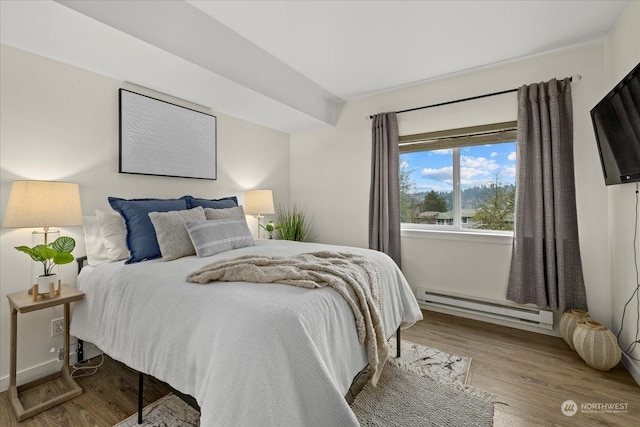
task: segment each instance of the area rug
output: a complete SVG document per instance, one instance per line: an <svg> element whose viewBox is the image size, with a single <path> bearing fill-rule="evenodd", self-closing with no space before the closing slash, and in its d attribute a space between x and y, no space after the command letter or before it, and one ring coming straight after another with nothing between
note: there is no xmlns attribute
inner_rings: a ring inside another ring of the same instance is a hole
<svg viewBox="0 0 640 427"><path fill-rule="evenodd" d="M466 384L471 359L453 355L403 340L401 344L402 355L400 359L395 358L395 341L389 342L392 349L377 387L371 387L366 380L366 372L359 380L361 385L352 391L355 396L348 400L362 426L401 426L405 427L418 426L491 426L493 417L492 395ZM143 426L199 426L199 413L175 395L169 394L144 408ZM114 427L138 427L136 413Z"/></svg>
<svg viewBox="0 0 640 427"><path fill-rule="evenodd" d="M143 423L138 425L137 418L137 412L125 420L115 425L114 427L135 427L139 426L152 427L198 427L200 424L200 413L190 406L176 395L171 393L143 408Z"/></svg>
<svg viewBox="0 0 640 427"><path fill-rule="evenodd" d="M444 384L429 377L419 370L390 359L384 368L376 388L372 387L370 383L366 384L357 396L351 406L361 426L392 427L430 426L439 427L445 426L488 427L493 426L493 396L479 389L466 385L452 383Z"/></svg>
<svg viewBox="0 0 640 427"><path fill-rule="evenodd" d="M389 358L405 363L421 370L426 376L443 383L457 383L466 384L468 380L468 376L472 360L471 358L454 355L405 340L401 340L401 356L398 360L396 357L396 340L394 336L389 342L390 350Z"/></svg>

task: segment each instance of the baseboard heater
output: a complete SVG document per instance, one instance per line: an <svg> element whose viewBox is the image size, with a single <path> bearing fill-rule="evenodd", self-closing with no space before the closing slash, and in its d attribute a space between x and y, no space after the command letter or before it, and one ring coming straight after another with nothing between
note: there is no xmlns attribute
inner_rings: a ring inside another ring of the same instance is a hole
<svg viewBox="0 0 640 427"><path fill-rule="evenodd" d="M482 300L456 295L445 294L423 288L417 288L417 299L422 305L436 309L438 308L476 316L480 316L501 321L534 327L544 328L549 330L553 329L553 312L548 310L544 310L533 307L522 306L520 305Z"/></svg>

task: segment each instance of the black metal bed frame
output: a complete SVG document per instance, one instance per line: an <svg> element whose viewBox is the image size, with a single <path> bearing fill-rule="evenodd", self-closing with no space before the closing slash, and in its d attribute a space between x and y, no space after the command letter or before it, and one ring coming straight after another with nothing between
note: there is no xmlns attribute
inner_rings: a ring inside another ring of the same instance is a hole
<svg viewBox="0 0 640 427"><path fill-rule="evenodd" d="M143 405L144 383L144 373L138 370L138 424L143 424ZM200 409L195 399L191 396L185 394L173 389L175 394L195 409L199 411ZM399 326L396 331L396 356L398 359L401 355L401 329ZM83 346L83 341L78 338L78 362L84 361ZM83 256L76 259L78 266L78 274L85 264L88 256ZM366 369L366 365L355 377L353 382L355 382Z"/></svg>

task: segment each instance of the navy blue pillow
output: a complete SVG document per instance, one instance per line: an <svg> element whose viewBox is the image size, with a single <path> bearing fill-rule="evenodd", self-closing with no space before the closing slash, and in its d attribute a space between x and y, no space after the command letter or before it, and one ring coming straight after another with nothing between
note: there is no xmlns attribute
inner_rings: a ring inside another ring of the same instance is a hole
<svg viewBox="0 0 640 427"><path fill-rule="evenodd" d="M208 199L196 198L189 195L186 195L180 198L186 200L188 209L191 209L199 206L205 208L222 209L226 208L230 208L238 206L237 198L234 196L217 199Z"/></svg>
<svg viewBox="0 0 640 427"><path fill-rule="evenodd" d="M134 263L149 259L160 257L161 253L157 240L155 230L148 214L151 212L163 212L185 210L187 209L187 202L183 199L125 199L109 197L108 200L112 208L120 213L124 220L127 232L126 237L127 246L130 253L130 258L124 264Z"/></svg>

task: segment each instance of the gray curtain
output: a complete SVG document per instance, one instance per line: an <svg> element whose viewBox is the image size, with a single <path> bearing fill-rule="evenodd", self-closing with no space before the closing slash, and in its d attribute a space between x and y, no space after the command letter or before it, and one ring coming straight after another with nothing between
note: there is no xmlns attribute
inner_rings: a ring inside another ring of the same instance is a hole
<svg viewBox="0 0 640 427"><path fill-rule="evenodd" d="M399 184L399 173L398 132L396 112L378 114L373 117L372 124L372 178L370 192L369 227L369 248L386 253L401 267L400 233Z"/></svg>
<svg viewBox="0 0 640 427"><path fill-rule="evenodd" d="M587 302L584 284L578 236L578 228L576 212L574 176L572 106L570 79L559 81L554 79L548 82L521 87L518 91L518 128L516 217L511 266L507 294L507 298L518 303L533 303L539 307L562 311L573 308L587 310Z"/></svg>

